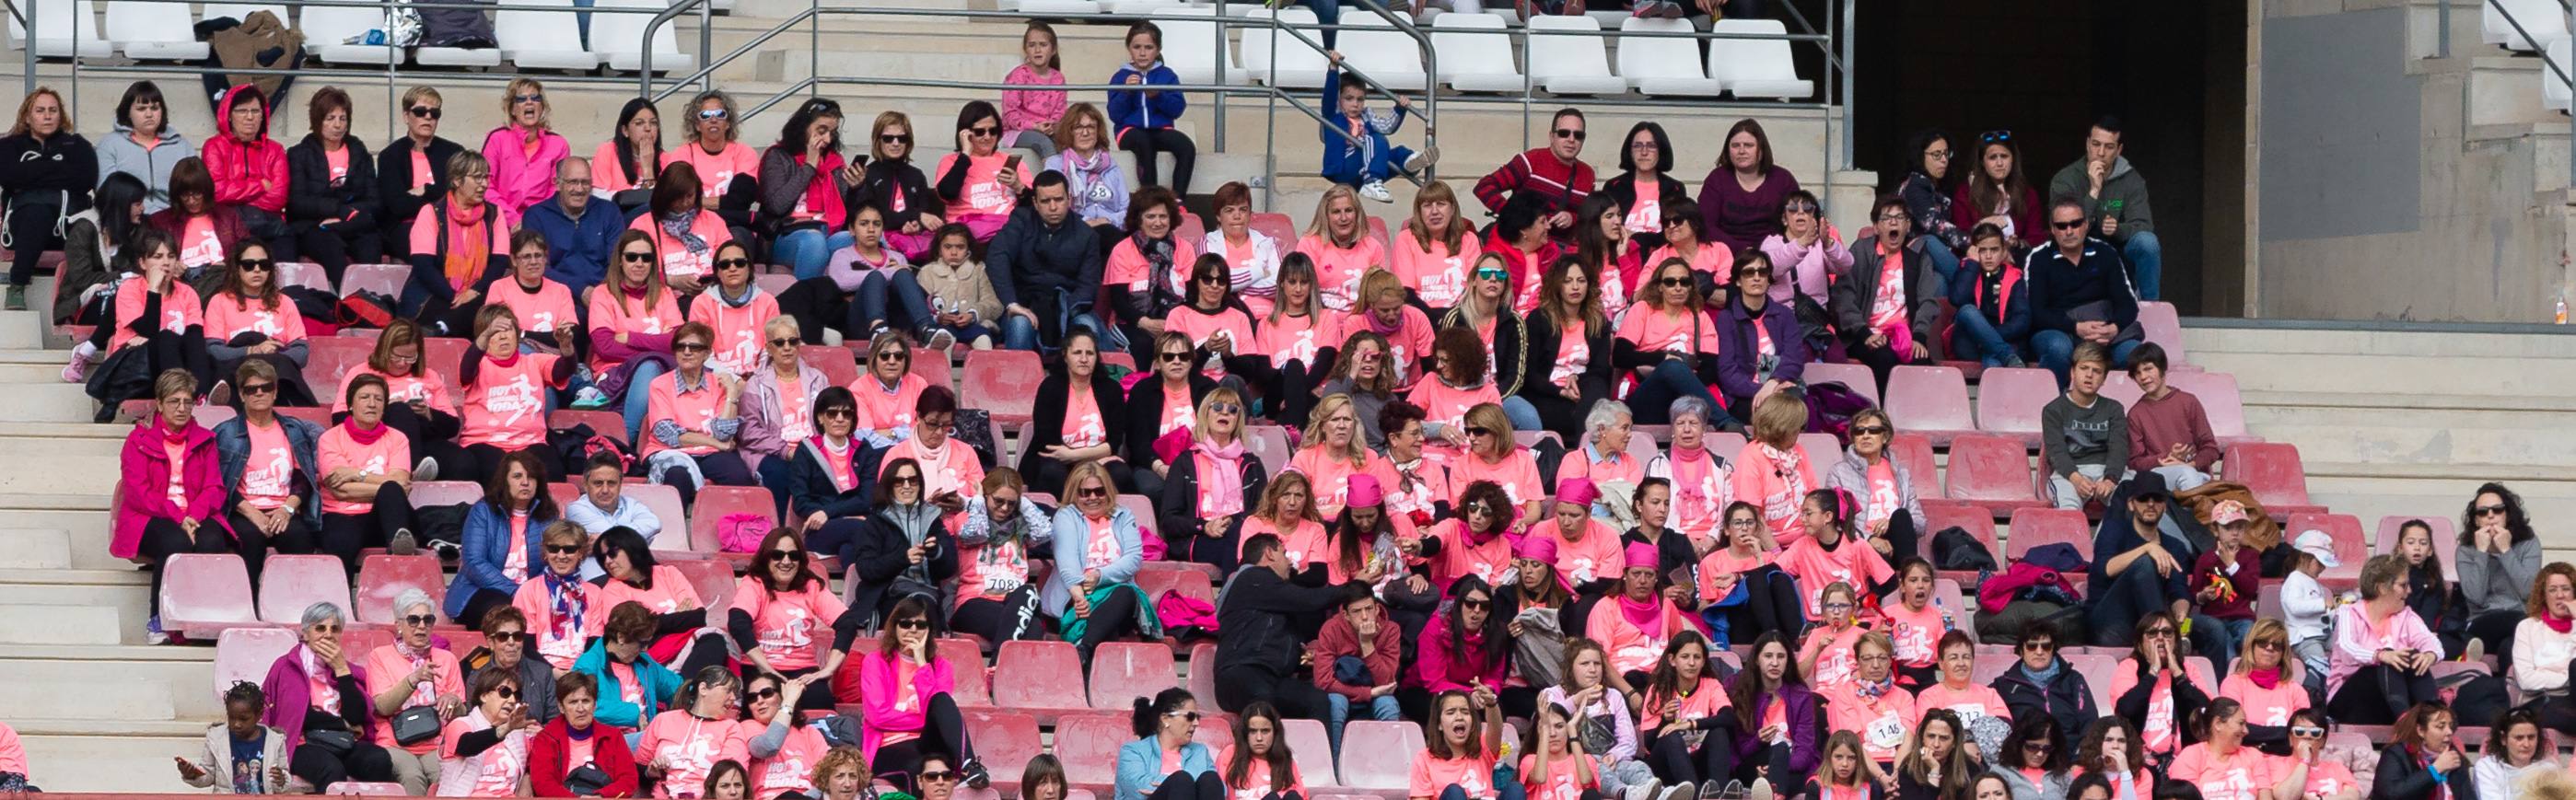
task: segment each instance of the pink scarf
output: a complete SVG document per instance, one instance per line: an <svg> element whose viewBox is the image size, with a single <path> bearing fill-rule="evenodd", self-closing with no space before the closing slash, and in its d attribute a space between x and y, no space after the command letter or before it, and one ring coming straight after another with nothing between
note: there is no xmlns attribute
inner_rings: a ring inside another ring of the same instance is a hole
<svg viewBox="0 0 2576 800"><path fill-rule="evenodd" d="M1759 443L1760 451L1772 464L1774 473L1781 481L1786 492L1793 498L1803 498L1809 491L1804 473L1800 469L1800 450L1785 451L1777 449L1766 443Z"/></svg>
<svg viewBox="0 0 2576 800"><path fill-rule="evenodd" d="M2275 689L2279 684L2281 676L2281 670L2277 667L2266 669L2250 669L2245 674L2247 678L2259 688L2265 690Z"/></svg>
<svg viewBox="0 0 2576 800"><path fill-rule="evenodd" d="M1241 437L1221 447L1201 438L1192 448L1197 457L1199 489L1198 507L1201 517L1229 516L1243 511L1244 491L1241 470L1245 452Z"/></svg>
<svg viewBox="0 0 2576 800"><path fill-rule="evenodd" d="M1662 632L1663 602L1661 595L1654 595L1643 601L1631 600L1623 593L1617 597L1618 606L1625 619L1642 631L1647 632L1651 636Z"/></svg>
<svg viewBox="0 0 2576 800"><path fill-rule="evenodd" d="M414 694L405 703L406 708L430 704L436 702L436 685L434 674L430 679L426 679L415 684ZM431 661L432 650L428 648L415 650L398 638L394 643L397 654L404 657L414 670Z"/></svg>

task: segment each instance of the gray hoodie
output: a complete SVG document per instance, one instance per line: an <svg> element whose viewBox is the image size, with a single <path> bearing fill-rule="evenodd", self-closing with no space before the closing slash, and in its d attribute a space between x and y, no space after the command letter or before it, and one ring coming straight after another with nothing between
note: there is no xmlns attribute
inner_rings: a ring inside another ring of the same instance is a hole
<svg viewBox="0 0 2576 800"><path fill-rule="evenodd" d="M2120 222L2113 242L2124 244L2129 236L2153 231L2153 221L2146 182L2124 155L2115 159L2098 198L2090 196L2085 160L2080 158L2054 175L2050 184L2050 197L2070 197L2084 204L2088 218L2097 220L2102 216L2116 215Z"/></svg>
<svg viewBox="0 0 2576 800"><path fill-rule="evenodd" d="M146 213L157 213L169 206L169 189L172 169L179 160L198 154L195 147L188 146L184 136L166 127L160 131L157 143L148 150L133 140L131 126L119 124L112 135L102 138L94 148L99 162L98 174L101 181L111 174L123 172L145 181L148 191L145 201Z"/></svg>

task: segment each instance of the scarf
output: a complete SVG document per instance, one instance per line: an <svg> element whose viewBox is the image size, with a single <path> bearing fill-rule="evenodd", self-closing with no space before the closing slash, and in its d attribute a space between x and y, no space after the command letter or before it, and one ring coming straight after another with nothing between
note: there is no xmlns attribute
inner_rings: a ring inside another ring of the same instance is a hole
<svg viewBox="0 0 2576 800"><path fill-rule="evenodd" d="M719 283L713 287L713 293L718 301L728 308L738 309L746 307L759 292L758 283L747 283L742 286L740 300L726 296L726 289Z"/></svg>
<svg viewBox="0 0 2576 800"><path fill-rule="evenodd" d="M2429 772L2433 772L2433 764L2439 753L2424 749L2419 745L2407 745L2406 750L2409 756L2418 761L2421 766ZM2437 783L2430 800L2449 800L2454 796L2446 779ZM2463 768L2469 766L2464 763Z"/></svg>
<svg viewBox="0 0 2576 800"><path fill-rule="evenodd" d="M371 428L361 426L353 416L344 421L343 428L348 436L357 444L363 446L372 446L383 437L389 428L380 422Z"/></svg>
<svg viewBox="0 0 2576 800"><path fill-rule="evenodd" d="M406 708L432 704L436 701L435 674L429 679L422 680L414 685L414 693L405 703ZM397 636L394 644L397 654L403 658L415 669L431 661L431 648L414 649Z"/></svg>
<svg viewBox="0 0 2576 800"><path fill-rule="evenodd" d="M1244 492L1241 470L1241 460L1245 452L1242 439L1238 437L1222 447L1202 439L1193 444L1193 450L1201 460L1198 464L1199 493L1198 510L1201 516L1230 516L1243 510Z"/></svg>
<svg viewBox="0 0 2576 800"><path fill-rule="evenodd" d="M2258 687L2265 690L2277 689L2281 676L2281 670L2277 667L2265 669L2249 669L2245 674L2248 679Z"/></svg>
<svg viewBox="0 0 2576 800"><path fill-rule="evenodd" d="M1167 235L1160 239L1149 238L1140 232L1132 235L1131 239L1138 251L1147 261L1149 279L1157 287L1156 294L1168 293L1175 298L1183 296L1184 287L1171 284L1174 270L1175 246L1173 236ZM1153 303L1158 316L1165 309L1163 303Z"/></svg>
<svg viewBox="0 0 2576 800"><path fill-rule="evenodd" d="M486 268L490 257L490 233L487 229L493 214L487 204L468 210L451 199L445 206L452 237L461 237L462 248L452 245L448 247L443 264L443 271L453 289L460 290L473 284Z"/></svg>
<svg viewBox="0 0 2576 800"><path fill-rule="evenodd" d="M188 432L191 425L173 425L166 417L156 416L156 424L152 427L162 435L164 447L184 447L188 438ZM175 464L171 466L175 470L180 469L182 465Z"/></svg>
<svg viewBox="0 0 2576 800"><path fill-rule="evenodd" d="M1784 491L1792 498L1803 498L1809 491L1804 473L1799 469L1802 451L1793 449L1788 451L1779 450L1766 443L1759 443L1760 451L1771 464L1774 475L1780 479Z"/></svg>
<svg viewBox="0 0 2576 800"><path fill-rule="evenodd" d="M1403 327L1404 317L1399 313L1395 322L1391 324L1380 322L1378 314L1365 310L1353 309L1358 312L1353 315L1365 321L1368 330L1382 337L1394 338Z"/></svg>
<svg viewBox="0 0 2576 800"><path fill-rule="evenodd" d="M1663 612L1663 600L1660 594L1653 595L1645 600L1631 600L1623 593L1617 597L1618 606L1625 619L1643 631L1660 631Z"/></svg>
<svg viewBox="0 0 2576 800"><path fill-rule="evenodd" d="M1869 681L1858 678L1856 673L1852 678L1857 696L1866 699L1878 699L1894 689L1894 675L1892 671L1889 677L1876 681Z"/></svg>
<svg viewBox="0 0 2576 800"><path fill-rule="evenodd" d="M2545 611L2540 618L2553 632L2564 634L2570 633L2571 627L2576 627L2576 618L2563 618L2557 616L2553 613Z"/></svg>
<svg viewBox="0 0 2576 800"><path fill-rule="evenodd" d="M1060 152L1069 182L1069 196L1079 201L1107 202L1115 179L1113 173L1118 167L1108 148L1102 147L1088 157L1068 148Z"/></svg>
<svg viewBox="0 0 2576 800"><path fill-rule="evenodd" d="M846 214L842 198L834 176L846 166L842 156L836 152L826 152L806 190L804 198L804 209L828 225L844 219ZM801 153L795 156L796 164L806 164L807 157Z"/></svg>
<svg viewBox="0 0 2576 800"><path fill-rule="evenodd" d="M581 588L584 584L578 577L578 571L568 576L559 576L549 569L541 573L549 597L552 637L558 640L578 641L584 630L585 605L582 601Z"/></svg>
<svg viewBox="0 0 2576 800"><path fill-rule="evenodd" d="M2050 665L2043 669L2035 670L2028 667L2026 663L2019 665L2019 669L2036 684L2043 689L2048 688L2059 674L2064 665L2062 660L2052 659Z"/></svg>
<svg viewBox="0 0 2576 800"><path fill-rule="evenodd" d="M708 251L708 246L705 240L693 232L692 225L699 211L693 207L677 212L656 214L657 223L664 234L676 240L689 252L693 254Z"/></svg>

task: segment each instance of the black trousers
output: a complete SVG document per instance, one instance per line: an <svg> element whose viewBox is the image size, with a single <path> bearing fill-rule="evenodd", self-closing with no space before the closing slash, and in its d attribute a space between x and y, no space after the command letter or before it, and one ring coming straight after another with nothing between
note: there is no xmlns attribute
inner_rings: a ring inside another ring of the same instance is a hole
<svg viewBox="0 0 2576 800"><path fill-rule="evenodd" d="M1648 756L1645 760L1658 779L1668 784L1694 784L1732 774L1734 767L1733 729L1721 722L1719 726L1708 730L1700 746L1693 749L1681 731L1667 731L1653 736L1645 746Z"/></svg>
<svg viewBox="0 0 2576 800"><path fill-rule="evenodd" d="M691 457L709 484L727 486L759 486L758 477L743 461L738 451L718 451L706 455ZM657 482L674 487L686 507L694 508L694 500L700 485L685 469L674 466L663 469L655 478Z"/></svg>
<svg viewBox="0 0 2576 800"><path fill-rule="evenodd" d="M365 548L386 546L395 532L412 527L412 505L402 484L386 483L379 486L372 510L363 514L324 513L316 540L311 543L281 539L277 546L281 552L310 553L316 548L341 559L353 580L361 564L361 551Z"/></svg>
<svg viewBox="0 0 2576 800"><path fill-rule="evenodd" d="M1738 581L1746 588L1747 602L1728 608L1730 641L1748 643L1767 632L1777 632L1794 637L1804 629L1803 607L1794 578L1775 566L1766 565L1739 575Z"/></svg>
<svg viewBox="0 0 2576 800"><path fill-rule="evenodd" d="M9 274L9 284L14 287L25 287L31 284L39 259L44 253L63 250L64 243L55 231L63 216L61 206L51 203L31 203L12 207L7 214L7 227L11 242L9 250L12 262Z"/></svg>
<svg viewBox="0 0 2576 800"><path fill-rule="evenodd" d="M155 518L147 522L138 545L138 553L148 562L151 574L150 605L152 613L157 616L164 567L169 556L184 553L216 554L236 552L236 544L226 534L222 526L213 518L201 521L193 537L175 520ZM246 563L255 560L245 555Z"/></svg>
<svg viewBox="0 0 2576 800"><path fill-rule="evenodd" d="M485 615L494 609L511 605L513 596L493 589L477 589L469 600L462 613L454 621L469 628L479 628Z"/></svg>
<svg viewBox="0 0 2576 800"><path fill-rule="evenodd" d="M807 344L825 344L824 333L827 328L840 331L845 341L861 341L869 332L864 330L853 330L849 323L854 295L840 291L838 284L828 277L817 277L797 282L776 296L780 313L796 319L803 342Z"/></svg>
<svg viewBox="0 0 2576 800"><path fill-rule="evenodd" d="M1154 790L1146 795L1145 800L1224 800L1228 796L1224 786L1216 771L1212 770L1195 776L1183 771L1175 771L1166 776Z"/></svg>
<svg viewBox="0 0 2576 800"><path fill-rule="evenodd" d="M1186 196L1194 168L1196 151L1195 144L1188 136L1175 129L1163 128L1129 128L1118 137L1119 148L1136 156L1139 183L1145 186L1166 185L1178 195ZM1156 156L1165 153L1172 155L1175 163L1172 179L1168 184L1159 181L1159 163Z"/></svg>
<svg viewBox="0 0 2576 800"><path fill-rule="evenodd" d="M292 226L296 250L304 259L321 265L336 286L350 263L383 263L383 241L376 219L361 210L354 218L336 221L327 227L312 223L302 223Z"/></svg>
<svg viewBox="0 0 2576 800"><path fill-rule="evenodd" d="M830 676L825 677L810 684L800 696L794 711L820 710L829 712L837 706L838 700ZM784 670L779 673L780 677L792 680L820 672L820 666L797 670ZM746 660L741 666L741 674L746 681L758 672L758 668Z"/></svg>
<svg viewBox="0 0 2576 800"><path fill-rule="evenodd" d="M2434 682L2430 675L2398 670L2385 665L2374 663L2349 676L2328 703L2327 712L2338 723L2350 725L2392 725L2398 716L2419 703L2439 699Z"/></svg>
<svg viewBox="0 0 2576 800"><path fill-rule="evenodd" d="M920 771L925 754L935 752L945 754L952 758L951 769L974 757L962 716L949 693L940 693L932 696L924 713L924 723L918 739L880 746L873 763L876 776L898 776L897 785L911 785L913 776Z"/></svg>
<svg viewBox="0 0 2576 800"><path fill-rule="evenodd" d="M484 484L503 468L504 459L514 452L491 444L475 444L461 447L462 458L452 465L443 460L439 478L443 480L458 480ZM543 482L556 482L561 480L561 458L541 444L521 449L534 452L543 468Z"/></svg>
<svg viewBox="0 0 2576 800"><path fill-rule="evenodd" d="M949 627L952 631L975 634L994 648L1004 641L1045 638L1046 627L1036 588L1025 586L1001 599L975 598L965 600L950 614Z"/></svg>
<svg viewBox="0 0 2576 800"><path fill-rule="evenodd" d="M2487 653L2502 655L2509 662L2512 651L2514 632L2519 622L2527 616L2523 610L2479 612L2469 617L2466 626L2467 638L2483 642Z"/></svg>
<svg viewBox="0 0 2576 800"><path fill-rule="evenodd" d="M1138 608L1136 592L1118 591L1109 593L1106 599L1092 606L1081 639L1077 644L1081 659L1087 671L1094 653L1100 644L1138 633L1137 621Z"/></svg>
<svg viewBox="0 0 2576 800"><path fill-rule="evenodd" d="M1891 348L1883 347L1870 347L1864 344L1846 344L1846 353L1850 359L1866 365L1872 372L1880 396L1884 396L1893 369L1902 363ZM1925 344L1917 342L1917 348Z"/></svg>
<svg viewBox="0 0 2576 800"><path fill-rule="evenodd" d="M1273 705L1284 718L1326 720L1329 716L1330 706L1326 694L1305 675L1296 673L1283 674L1265 665L1239 664L1219 671L1216 676L1216 699L1219 707L1229 713L1237 713L1255 701L1266 701Z"/></svg>
<svg viewBox="0 0 2576 800"><path fill-rule="evenodd" d="M336 755L309 742L298 744L290 757L289 773L316 787L325 787L342 781L391 782L395 776L388 751L362 738L345 756Z"/></svg>
<svg viewBox="0 0 2576 800"><path fill-rule="evenodd" d="M233 531L233 551L244 560L248 577L255 591L260 584L265 559L271 548L280 546L280 542L299 536L309 540L315 529L303 514L289 514L284 530L274 536L264 533L252 520L235 509L228 509L224 518Z"/></svg>
<svg viewBox="0 0 2576 800"><path fill-rule="evenodd" d="M1062 501L1069 496L1064 486L1073 464L1044 457L1032 459L1036 464L1035 475L1029 476L1030 488L1050 492ZM1102 463L1113 483L1123 492L1136 493L1136 479L1133 466L1124 459Z"/></svg>

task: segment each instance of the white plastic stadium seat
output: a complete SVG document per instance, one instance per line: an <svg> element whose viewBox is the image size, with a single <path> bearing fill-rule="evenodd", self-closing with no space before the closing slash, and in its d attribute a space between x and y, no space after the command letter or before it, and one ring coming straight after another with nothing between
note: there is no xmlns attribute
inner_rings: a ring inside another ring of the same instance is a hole
<svg viewBox="0 0 2576 800"><path fill-rule="evenodd" d="M654 15L638 13L592 13L589 45L591 52L604 58L611 69L622 72L636 72L642 69L642 51L639 45L644 29ZM676 42L675 25L666 24L656 31L651 43L654 55L654 72L695 70L694 56L682 54ZM599 0L594 9L626 8L659 10L669 7L659 0Z"/></svg>
<svg viewBox="0 0 2576 800"><path fill-rule="evenodd" d="M2570 29L2566 10L2555 0L2495 0L2481 5L2482 41L2518 52L2539 52L2550 42L2568 37ZM2514 29L2517 21L2523 29L2520 33ZM2510 12L2510 23L2505 15Z"/></svg>
<svg viewBox="0 0 2576 800"><path fill-rule="evenodd" d="M2542 84L2542 93L2545 106L2553 110L2568 111L2571 106L2571 88L2568 82L2544 64L2537 72ZM2576 65L2569 61L2571 54L2576 54L2576 47L2571 47L2571 39L2561 38L2550 42L2546 50L2550 61L2576 75Z"/></svg>
<svg viewBox="0 0 2576 800"><path fill-rule="evenodd" d="M1640 93L1652 95L1716 96L1723 92L1723 83L1707 78L1703 71L1698 39L1623 35L1619 42L1618 63L1619 73ZM1621 23L1621 33L1696 33L1692 23L1685 19L1648 19L1631 17Z"/></svg>
<svg viewBox="0 0 2576 800"><path fill-rule="evenodd" d="M1708 58L1708 77L1720 81L1737 98L1801 99L1814 95L1813 81L1797 78L1789 42L1784 39L1717 39L1711 41ZM1785 25L1777 20L1726 19L1714 23L1713 33L1786 35Z"/></svg>
<svg viewBox="0 0 2576 800"><path fill-rule="evenodd" d="M108 0L106 11L107 34L116 47L130 58L141 60L196 60L208 54L208 44L195 40L191 18L168 5L130 0Z"/></svg>
<svg viewBox="0 0 2576 800"><path fill-rule="evenodd" d="M1248 76L1235 64L1230 47L1217 40L1213 6L1175 6L1155 9L1156 23L1165 32L1163 53L1166 66L1172 68L1184 84L1217 84L1220 68L1224 75L1223 82L1230 85L1243 85L1249 82Z"/></svg>
<svg viewBox="0 0 2576 800"><path fill-rule="evenodd" d="M99 34L96 8L92 0L22 0L17 7L35 21L38 33L34 43L38 55L46 57L105 57L111 55L115 48ZM9 18L8 26L13 46L22 47L31 38L15 15L0 14Z"/></svg>
<svg viewBox="0 0 2576 800"><path fill-rule="evenodd" d="M227 17L237 20L246 20L250 14L259 11L267 11L273 14L280 22L292 25L294 20L287 6L270 3L208 3L203 6L202 20L210 20ZM308 46L314 44L308 39Z"/></svg>
<svg viewBox="0 0 2576 800"><path fill-rule="evenodd" d="M1184 5L1183 0L1102 0L1101 5L1111 13L1132 14L1154 13L1166 8Z"/></svg>
<svg viewBox="0 0 2576 800"><path fill-rule="evenodd" d="M1432 37L1435 48L1440 56L1436 65L1438 81L1460 91L1489 92L1519 92L1526 82L1517 65L1503 19L1492 15L1451 13L1434 17Z"/></svg>
<svg viewBox="0 0 2576 800"><path fill-rule="evenodd" d="M1102 12L1101 4L1096 0L1018 0L1015 8L1006 3L1004 9L1032 15L1065 14L1094 14Z"/></svg>
<svg viewBox="0 0 2576 800"><path fill-rule="evenodd" d="M381 9L344 6L307 6L303 10L299 28L304 35L307 48L316 52L324 62L339 64L387 64L389 58L400 61L402 51L381 45L349 44L353 40L362 41L367 32L382 27L384 15Z"/></svg>
<svg viewBox="0 0 2576 800"><path fill-rule="evenodd" d="M489 67L498 66L502 60L502 51L496 47L485 48L430 47L426 46L416 49L414 59L419 65L446 67Z"/></svg>
<svg viewBox="0 0 2576 800"><path fill-rule="evenodd" d="M1311 25L1317 22L1312 10L1299 7L1278 10L1262 9L1248 15L1241 41L1243 67L1253 78L1275 86L1299 88L1321 88L1330 63L1321 51L1306 44L1287 31L1276 31L1266 26L1267 20L1274 16L1282 22L1294 25ZM1298 32L1319 40L1320 31L1308 30Z"/></svg>
<svg viewBox="0 0 2576 800"><path fill-rule="evenodd" d="M1604 37L1581 33L1602 31L1599 22L1587 16L1540 16L1529 20L1529 63L1532 77L1538 85L1555 94L1620 94L1628 89L1627 81L1610 73ZM1566 32L1547 36L1548 31Z"/></svg>
<svg viewBox="0 0 2576 800"><path fill-rule="evenodd" d="M559 6L563 11L505 10L497 12L495 26L501 56L521 69L589 70L601 64L602 57L585 49L578 36L579 29L571 0L510 0L511 4Z"/></svg>
<svg viewBox="0 0 2576 800"><path fill-rule="evenodd" d="M1427 85L1421 44L1397 28L1385 18L1366 10L1354 9L1342 15L1337 49L1345 55L1346 63L1358 69L1386 88L1403 91L1420 91Z"/></svg>

